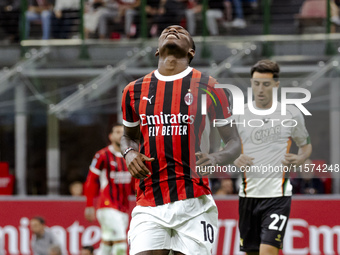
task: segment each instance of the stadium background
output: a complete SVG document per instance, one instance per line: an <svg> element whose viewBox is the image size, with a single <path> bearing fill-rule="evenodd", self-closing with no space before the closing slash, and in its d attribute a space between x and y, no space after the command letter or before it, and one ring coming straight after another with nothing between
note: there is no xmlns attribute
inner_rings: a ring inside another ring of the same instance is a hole
<svg viewBox="0 0 340 255"><path fill-rule="evenodd" d="M157 39L147 37L143 15L137 24L141 32L139 38L125 39L120 27L112 31L112 39L84 39L82 16L81 9L72 24L70 39L42 41L39 24L33 24L31 37L27 39L21 31L19 41L10 43L0 28L0 156L1 165L0 192L9 196L0 196L0 254L29 254L27 219L35 215L41 215L46 218L48 226L52 226L65 245L68 254L77 254L80 244L98 244L98 225L91 226L83 218L84 198L70 197L69 185L76 181L84 182L93 153L108 144L107 135L112 124L121 119L120 104L122 88L129 82L155 69L157 62L154 53L157 46ZM302 87L311 90L312 98L306 105L312 116L306 116L306 124L311 136L314 151L311 158L314 162L333 166L340 163L340 97L339 61L340 43L339 28L330 23L329 1L315 0L319 5L320 17L297 18L305 0L263 0L257 2L257 8L252 5L253 1L244 1L243 4L247 25L244 29L226 28L219 24L220 36L210 36L202 18L198 20L197 34L194 38L197 49L195 58L191 65L221 80L233 79L244 92L249 84L249 69L258 59L269 58L280 63L284 86ZM319 176L326 185L325 195L294 196L288 238L285 239L284 254L340 254L340 183L339 174L332 170ZM216 197L220 211L219 242L214 254L236 254L237 196L231 195L227 197ZM22 11L17 14L22 16L26 6L26 1L21 1ZM184 17L179 24L186 26ZM319 15L317 11L308 15Z"/></svg>

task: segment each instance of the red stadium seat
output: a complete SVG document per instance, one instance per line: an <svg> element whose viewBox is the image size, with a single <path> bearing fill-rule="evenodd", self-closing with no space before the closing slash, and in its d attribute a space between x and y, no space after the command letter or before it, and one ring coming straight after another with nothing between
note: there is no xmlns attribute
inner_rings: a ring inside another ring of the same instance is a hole
<svg viewBox="0 0 340 255"><path fill-rule="evenodd" d="M323 168L327 165L325 160L312 160L313 164L315 164L315 173L316 177L320 178L322 181L324 185L324 193L327 194L331 194L332 192L332 176L331 172L327 171ZM317 170L317 169L321 169L322 170Z"/></svg>
<svg viewBox="0 0 340 255"><path fill-rule="evenodd" d="M9 167L7 162L0 162L0 195L11 195L13 194L14 182L14 176L10 174L9 173Z"/></svg>
<svg viewBox="0 0 340 255"><path fill-rule="evenodd" d="M302 33L305 26L306 27L324 27L325 22L327 15L327 0L306 0L303 4L300 10L300 14L295 15L295 18L298 24L299 32Z"/></svg>
<svg viewBox="0 0 340 255"><path fill-rule="evenodd" d="M327 1L325 0L306 0L303 4L301 8L300 14L297 16L300 18L322 18L322 19L326 18L327 14L327 10L326 9L327 5Z"/></svg>

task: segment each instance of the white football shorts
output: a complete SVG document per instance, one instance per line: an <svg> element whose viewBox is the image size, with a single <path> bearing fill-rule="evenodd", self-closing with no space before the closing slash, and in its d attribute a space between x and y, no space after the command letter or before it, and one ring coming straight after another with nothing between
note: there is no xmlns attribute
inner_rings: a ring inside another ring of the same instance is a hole
<svg viewBox="0 0 340 255"><path fill-rule="evenodd" d="M102 240L107 241L115 241L126 240L126 232L128 225L129 218L128 214L112 208L100 208L99 210L98 208L96 215L101 227L101 232Z"/></svg>
<svg viewBox="0 0 340 255"><path fill-rule="evenodd" d="M187 255L199 254L200 255L211 255L214 242L217 234L218 212L216 205L211 195L204 195L200 197L182 200L155 207L150 207L136 206L132 212L132 218L128 235L130 251L129 255L134 255L142 251L155 250L168 250L177 251Z"/></svg>

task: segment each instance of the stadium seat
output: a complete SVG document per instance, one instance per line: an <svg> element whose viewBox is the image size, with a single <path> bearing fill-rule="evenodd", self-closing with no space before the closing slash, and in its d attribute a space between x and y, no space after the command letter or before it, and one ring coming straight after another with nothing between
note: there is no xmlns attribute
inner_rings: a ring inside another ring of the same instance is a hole
<svg viewBox="0 0 340 255"><path fill-rule="evenodd" d="M323 168L323 166L327 165L325 160L312 160L315 165L315 171L316 177L320 178L322 181L324 185L324 193L327 194L332 194L332 173L328 171L326 172ZM318 167L322 169L322 171L316 169L318 168Z"/></svg>
<svg viewBox="0 0 340 255"><path fill-rule="evenodd" d="M9 173L9 166L7 162L0 162L0 195L11 195L13 194L14 182L14 176L10 174Z"/></svg>
<svg viewBox="0 0 340 255"><path fill-rule="evenodd" d="M295 15L295 19L297 23L298 27L300 33L304 32L304 28L307 27L320 27L324 28L327 15L327 0L306 0L302 5L301 9L299 14Z"/></svg>

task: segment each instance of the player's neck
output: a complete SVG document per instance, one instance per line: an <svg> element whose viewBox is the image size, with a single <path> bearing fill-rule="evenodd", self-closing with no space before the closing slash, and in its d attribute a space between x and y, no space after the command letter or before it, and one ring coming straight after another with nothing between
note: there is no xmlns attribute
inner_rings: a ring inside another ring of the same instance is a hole
<svg viewBox="0 0 340 255"><path fill-rule="evenodd" d="M115 143L112 143L112 144L114 151L119 152L121 152L120 146Z"/></svg>
<svg viewBox="0 0 340 255"><path fill-rule="evenodd" d="M160 74L166 76L175 75L182 72L188 68L188 62L186 58L176 58L176 57L172 55L168 55L159 59L158 66L158 70Z"/></svg>
<svg viewBox="0 0 340 255"><path fill-rule="evenodd" d="M270 109L272 106L272 102L268 102L270 103L264 105L257 102L255 102L255 104L256 108L265 110L266 109Z"/></svg>
<svg viewBox="0 0 340 255"><path fill-rule="evenodd" d="M43 229L43 230L37 233L36 232L36 236L39 238L42 238L43 237L45 233L45 229Z"/></svg>

